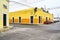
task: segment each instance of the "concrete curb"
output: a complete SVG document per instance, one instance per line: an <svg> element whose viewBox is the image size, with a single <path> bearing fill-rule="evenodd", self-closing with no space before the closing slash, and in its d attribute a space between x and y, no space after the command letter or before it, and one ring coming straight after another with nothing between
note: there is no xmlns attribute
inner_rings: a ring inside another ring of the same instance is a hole
<svg viewBox="0 0 60 40"><path fill-rule="evenodd" d="M11 26L7 28L0 29L0 33L3 32L5 32L12 29L14 27L12 26Z"/></svg>

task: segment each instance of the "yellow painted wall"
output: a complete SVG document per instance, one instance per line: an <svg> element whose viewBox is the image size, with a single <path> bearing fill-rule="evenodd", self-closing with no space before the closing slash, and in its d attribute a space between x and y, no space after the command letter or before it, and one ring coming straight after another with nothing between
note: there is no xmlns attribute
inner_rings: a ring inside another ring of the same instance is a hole
<svg viewBox="0 0 60 40"><path fill-rule="evenodd" d="M20 10L22 11L10 12L9 15L9 23L12 23L12 17L14 17L14 22L16 23L20 23L18 21L19 15L22 19L21 20L21 24L31 24L30 21L30 16L33 16L34 18L34 23L32 24L39 24L39 19L38 19L40 15L42 17L41 21L42 25L46 20L46 16L47 17L51 19L52 22L53 20L53 15L49 13L43 12L42 9L40 9L38 8L36 13L34 15L34 8L29 8L31 9Z"/></svg>
<svg viewBox="0 0 60 40"><path fill-rule="evenodd" d="M7 21L6 19L7 23L7 27L9 24L9 19L8 21L9 16L8 18L9 13L8 15L8 10L9 2L8 2L5 0L1 0L0 3L0 28L3 28L3 14L7 14ZM3 5L4 3L7 7L7 8L6 10Z"/></svg>
<svg viewBox="0 0 60 40"><path fill-rule="evenodd" d="M27 20L28 21L30 16L29 15L34 14L32 13L33 10L32 10L32 8L30 10L27 9L27 10L17 11L17 12L11 12L11 13L9 13L9 17L11 21L10 22L12 23L12 17L13 17L18 20L18 18L19 16L22 17L22 22L21 23L28 23L23 20ZM30 21L28 22L29 23ZM32 10L32 11L31 10ZM16 23L16 22L15 23ZM17 23L18 23L18 22Z"/></svg>

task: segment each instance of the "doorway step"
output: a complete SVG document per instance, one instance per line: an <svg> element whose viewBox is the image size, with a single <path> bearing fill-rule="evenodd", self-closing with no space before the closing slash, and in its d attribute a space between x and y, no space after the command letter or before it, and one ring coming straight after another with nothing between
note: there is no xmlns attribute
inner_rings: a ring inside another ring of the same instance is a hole
<svg viewBox="0 0 60 40"><path fill-rule="evenodd" d="M9 27L4 26L5 28L0 29L0 33L10 30L14 27L13 26L9 26Z"/></svg>

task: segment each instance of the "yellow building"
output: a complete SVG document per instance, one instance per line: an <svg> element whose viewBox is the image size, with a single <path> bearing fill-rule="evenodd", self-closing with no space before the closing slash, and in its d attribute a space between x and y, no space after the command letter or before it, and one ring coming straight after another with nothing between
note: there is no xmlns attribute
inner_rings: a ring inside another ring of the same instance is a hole
<svg viewBox="0 0 60 40"><path fill-rule="evenodd" d="M3 27L9 26L9 22L8 17L9 19L8 14L9 16L8 11L8 5L9 7L8 3L9 4L8 0L0 0L0 29L5 28Z"/></svg>
<svg viewBox="0 0 60 40"><path fill-rule="evenodd" d="M49 11L45 12L44 11L41 7L41 9L39 8L28 8L30 9L20 10L22 11L10 12L9 15L9 23L14 23L27 24L41 24L39 23L43 24L46 20L53 21L53 15L49 13L47 12Z"/></svg>

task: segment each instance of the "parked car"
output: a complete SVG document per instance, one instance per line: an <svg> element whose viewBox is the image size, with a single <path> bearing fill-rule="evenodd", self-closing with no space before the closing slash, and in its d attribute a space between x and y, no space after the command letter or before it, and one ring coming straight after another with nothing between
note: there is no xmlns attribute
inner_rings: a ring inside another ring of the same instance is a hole
<svg viewBox="0 0 60 40"><path fill-rule="evenodd" d="M50 24L54 22L51 21L45 21L44 24Z"/></svg>
<svg viewBox="0 0 60 40"><path fill-rule="evenodd" d="M60 22L60 19L56 18L53 19L54 23L59 22Z"/></svg>

